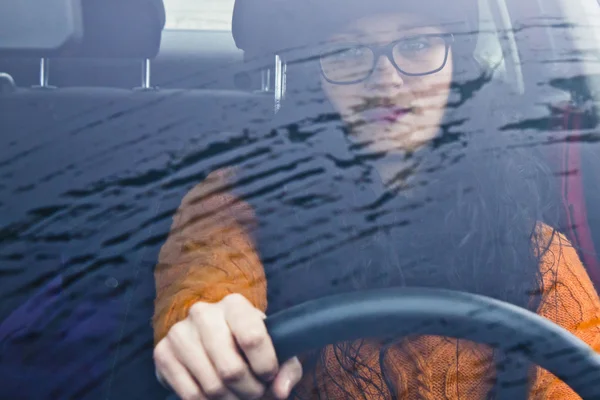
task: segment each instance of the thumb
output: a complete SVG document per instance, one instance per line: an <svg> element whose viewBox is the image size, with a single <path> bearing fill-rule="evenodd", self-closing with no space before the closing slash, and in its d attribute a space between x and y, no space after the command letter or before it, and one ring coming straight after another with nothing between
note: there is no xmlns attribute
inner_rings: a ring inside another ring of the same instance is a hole
<svg viewBox="0 0 600 400"><path fill-rule="evenodd" d="M300 381L303 374L302 365L297 357L293 357L282 364L276 377L271 386L271 390L277 399L287 399L290 395L292 390Z"/></svg>

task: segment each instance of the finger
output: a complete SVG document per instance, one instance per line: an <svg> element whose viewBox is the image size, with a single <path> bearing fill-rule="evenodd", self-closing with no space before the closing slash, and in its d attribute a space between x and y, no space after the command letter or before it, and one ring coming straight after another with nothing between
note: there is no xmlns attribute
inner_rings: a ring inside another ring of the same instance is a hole
<svg viewBox="0 0 600 400"><path fill-rule="evenodd" d="M205 400L207 399L198 385L189 372L178 360L167 342L163 339L157 346L154 352L154 358L157 370L157 376L162 377L166 384L171 387L173 391L184 400Z"/></svg>
<svg viewBox="0 0 600 400"><path fill-rule="evenodd" d="M276 377L272 384L271 389L276 398L281 399L287 399L290 395L291 391L301 380L303 373L302 366L297 357L288 360L282 364Z"/></svg>
<svg viewBox="0 0 600 400"><path fill-rule="evenodd" d="M174 326L171 330L168 337L171 346L177 359L182 363L199 384L202 391L209 399L232 400L238 400L237 396L230 392L213 367L201 342L197 331L192 323L181 323Z"/></svg>
<svg viewBox="0 0 600 400"><path fill-rule="evenodd" d="M251 399L260 398L266 390L264 386L252 373L249 367L238 351L232 334L221 309L207 305L190 309L190 316L196 327L205 350L220 380L235 394L244 399Z"/></svg>
<svg viewBox="0 0 600 400"><path fill-rule="evenodd" d="M269 382L273 380L277 374L279 366L274 347L265 325L261 312L248 303L247 307L225 304L225 312L227 321L236 342L247 359L253 373L265 382Z"/></svg>

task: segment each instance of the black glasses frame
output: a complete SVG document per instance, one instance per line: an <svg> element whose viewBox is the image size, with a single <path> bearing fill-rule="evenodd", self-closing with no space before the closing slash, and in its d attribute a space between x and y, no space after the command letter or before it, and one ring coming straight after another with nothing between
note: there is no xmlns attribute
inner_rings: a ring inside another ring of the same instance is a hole
<svg viewBox="0 0 600 400"><path fill-rule="evenodd" d="M406 38L400 39L384 45L379 46L375 45L367 45L361 44L356 47L365 47L371 50L374 55L372 67L364 78L351 81L336 81L330 79L326 76L321 59L324 55L320 55L319 63L321 72L322 75L327 82L338 85L350 85L359 83L369 79L372 75L381 56L386 56L399 73L408 76L423 76L436 73L442 70L445 66L447 62L450 47L454 41L454 36L451 34L443 34L432 34L414 35L417 37L441 37L445 43L445 51L443 63L440 67L434 70L423 73L409 73L401 69L394 60L393 49L397 44L407 39Z"/></svg>

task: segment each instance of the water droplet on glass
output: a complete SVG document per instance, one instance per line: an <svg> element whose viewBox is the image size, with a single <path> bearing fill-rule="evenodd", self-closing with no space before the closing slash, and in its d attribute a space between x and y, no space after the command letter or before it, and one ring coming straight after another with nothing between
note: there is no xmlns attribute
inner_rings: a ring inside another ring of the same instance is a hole
<svg viewBox="0 0 600 400"><path fill-rule="evenodd" d="M109 277L105 282L105 284L107 287L114 288L118 287L119 283L116 278L112 277Z"/></svg>

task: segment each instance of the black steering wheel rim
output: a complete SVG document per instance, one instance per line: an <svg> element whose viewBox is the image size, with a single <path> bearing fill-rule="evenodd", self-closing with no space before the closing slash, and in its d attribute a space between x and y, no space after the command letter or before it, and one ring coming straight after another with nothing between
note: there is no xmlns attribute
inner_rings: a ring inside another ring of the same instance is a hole
<svg viewBox="0 0 600 400"><path fill-rule="evenodd" d="M431 335L451 337L486 344L509 353L517 353L552 373L568 385L585 400L600 400L600 356L584 342L563 328L532 312L510 304L483 296L447 290L420 288L392 288L388 289L346 293L310 301L279 312L268 317L265 322L279 360L283 361L307 351L318 349L334 343L356 340L361 338L418 335Z"/></svg>

